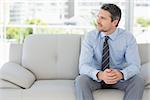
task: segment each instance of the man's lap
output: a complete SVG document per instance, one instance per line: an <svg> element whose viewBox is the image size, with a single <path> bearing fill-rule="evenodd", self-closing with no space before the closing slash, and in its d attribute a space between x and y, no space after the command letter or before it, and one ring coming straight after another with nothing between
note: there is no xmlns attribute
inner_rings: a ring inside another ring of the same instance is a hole
<svg viewBox="0 0 150 100"><path fill-rule="evenodd" d="M143 78L138 74L134 76L129 79L124 81L125 80L122 80L118 82L117 83L112 85L108 85L108 87L106 84L106 88L118 89L124 91L126 90L127 86L130 86L128 85L132 83L136 85L137 84L143 81ZM87 85L88 85L87 88L91 88L93 90L101 89L102 85L101 87L101 83L94 80L86 75L81 75L76 78L76 83L78 80L78 84Z"/></svg>

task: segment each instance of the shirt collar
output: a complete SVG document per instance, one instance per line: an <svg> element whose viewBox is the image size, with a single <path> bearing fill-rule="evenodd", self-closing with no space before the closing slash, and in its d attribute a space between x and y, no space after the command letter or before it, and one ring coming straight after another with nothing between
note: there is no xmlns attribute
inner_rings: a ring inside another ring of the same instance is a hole
<svg viewBox="0 0 150 100"><path fill-rule="evenodd" d="M111 38L109 39L115 40L116 37L119 30L118 29L117 27L116 29L111 35L107 35ZM104 32L101 32L101 36L100 34L101 38L104 38L106 36Z"/></svg>

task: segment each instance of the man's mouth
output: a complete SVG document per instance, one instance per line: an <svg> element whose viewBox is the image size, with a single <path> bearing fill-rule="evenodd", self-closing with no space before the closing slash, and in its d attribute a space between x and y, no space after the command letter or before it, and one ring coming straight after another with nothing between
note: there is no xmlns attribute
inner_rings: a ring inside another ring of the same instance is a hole
<svg viewBox="0 0 150 100"><path fill-rule="evenodd" d="M102 27L102 24L98 23L98 26Z"/></svg>

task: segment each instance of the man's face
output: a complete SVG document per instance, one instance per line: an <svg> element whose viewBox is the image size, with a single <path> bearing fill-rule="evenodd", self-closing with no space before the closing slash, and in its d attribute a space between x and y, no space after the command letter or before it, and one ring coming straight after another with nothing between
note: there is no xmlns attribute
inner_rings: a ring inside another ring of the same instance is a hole
<svg viewBox="0 0 150 100"><path fill-rule="evenodd" d="M102 32L109 32L114 26L114 24L111 20L111 15L108 11L101 9L99 12L97 18L98 16L97 20L98 26L97 26L99 31Z"/></svg>

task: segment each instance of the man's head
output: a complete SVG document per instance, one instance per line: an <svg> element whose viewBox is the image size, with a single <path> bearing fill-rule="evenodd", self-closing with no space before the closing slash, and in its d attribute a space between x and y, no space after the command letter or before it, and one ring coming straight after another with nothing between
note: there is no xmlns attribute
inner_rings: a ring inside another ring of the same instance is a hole
<svg viewBox="0 0 150 100"><path fill-rule="evenodd" d="M97 21L98 23L98 27L99 31L103 31L106 32L110 31L118 26L119 22L121 18L121 9L117 6L113 4L106 4L102 5L102 6L99 12Z"/></svg>

